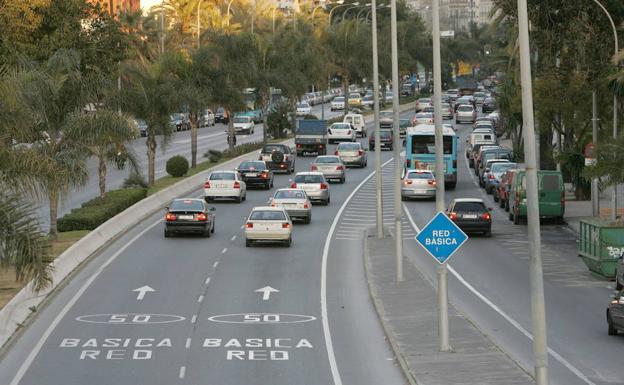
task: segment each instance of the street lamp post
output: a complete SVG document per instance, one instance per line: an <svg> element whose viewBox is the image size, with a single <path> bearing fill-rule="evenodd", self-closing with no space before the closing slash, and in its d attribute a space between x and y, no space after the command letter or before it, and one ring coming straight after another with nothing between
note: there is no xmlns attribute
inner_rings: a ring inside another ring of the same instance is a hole
<svg viewBox="0 0 624 385"><path fill-rule="evenodd" d="M231 6L234 0L230 0L228 3L227 10L227 25L229 28L230 24L230 18Z"/></svg>
<svg viewBox="0 0 624 385"><path fill-rule="evenodd" d="M376 194L376 236L378 240L384 238L383 223L382 183L381 160L381 146L379 118L379 95L378 91L379 87L378 60L377 27L376 0L371 0L372 24L372 39L373 83L374 112L375 164Z"/></svg>
<svg viewBox="0 0 624 385"><path fill-rule="evenodd" d="M360 7L358 2L358 5L347 8L343 13L342 18L342 22L346 21L345 20L345 17L349 10L354 9ZM368 7L372 4L370 3L368 3L362 6L363 7ZM357 3L352 3L355 4Z"/></svg>
<svg viewBox="0 0 624 385"><path fill-rule="evenodd" d="M344 0L338 0L338 1L330 3L326 3L321 5L316 6L313 10L311 16L313 26L315 24L314 21L316 11L320 8L324 8L328 5L332 5L336 4L341 5L344 3ZM331 10L330 13L331 15Z"/></svg>
<svg viewBox="0 0 624 385"><path fill-rule="evenodd" d="M403 272L402 239L402 229L401 225L402 213L402 207L400 186L401 172L400 145L401 141L399 133L399 85L398 62L397 23L397 7L396 0L391 0L391 54L393 102L393 143L394 173L395 179L393 184L394 200L395 248L396 272L396 281L401 283L404 279Z"/></svg>
<svg viewBox="0 0 624 385"><path fill-rule="evenodd" d="M339 2L337 6L332 8L329 13L328 20L328 29L330 25L331 27L332 16L334 11L339 8L343 6L351 6L355 5L355 6L359 5L359 2L353 2L355 3L344 4L340 3Z"/></svg>

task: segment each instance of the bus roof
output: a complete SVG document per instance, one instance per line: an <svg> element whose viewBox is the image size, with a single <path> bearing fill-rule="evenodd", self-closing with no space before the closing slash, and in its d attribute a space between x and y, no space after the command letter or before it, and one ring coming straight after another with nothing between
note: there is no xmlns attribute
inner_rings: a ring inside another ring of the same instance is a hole
<svg viewBox="0 0 624 385"><path fill-rule="evenodd" d="M435 135L435 128L434 124L418 124L418 125L406 128L406 133L409 137L409 135ZM447 124L443 124L443 135L450 136L455 136L456 134L451 125Z"/></svg>

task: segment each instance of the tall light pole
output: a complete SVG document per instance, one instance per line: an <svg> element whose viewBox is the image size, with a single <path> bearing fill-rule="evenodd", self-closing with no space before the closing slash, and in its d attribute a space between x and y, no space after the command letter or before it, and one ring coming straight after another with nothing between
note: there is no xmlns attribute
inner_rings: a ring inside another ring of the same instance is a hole
<svg viewBox="0 0 624 385"><path fill-rule="evenodd" d="M401 225L402 211L400 186L401 172L400 145L399 124L399 98L398 57L397 30L397 9L396 0L391 0L391 49L393 104L393 143L394 171L395 181L393 185L394 193L394 209L395 243L396 275L397 282L404 281L403 270L402 243L402 229Z"/></svg>
<svg viewBox="0 0 624 385"><path fill-rule="evenodd" d="M597 0L593 0L602 10L606 15L611 25L614 37L614 55L617 55L619 51L618 42L618 38L616 26L610 14L604 6ZM618 135L618 129L617 125L618 121L618 103L617 94L614 90L613 103L613 138L616 139ZM617 184L614 184L612 194L612 209L611 218L614 222L617 218Z"/></svg>
<svg viewBox="0 0 624 385"><path fill-rule="evenodd" d="M198 2L197 13L197 49L201 48L200 47L201 26L200 21L200 10L203 0L199 0Z"/></svg>
<svg viewBox="0 0 624 385"><path fill-rule="evenodd" d="M320 5L316 6L313 10L311 16L313 26L314 25L315 15L317 9L322 8L324 9L327 5L336 5L334 4L342 5L344 2L344 0L339 0L331 3L327 3ZM331 10L330 13L331 15Z"/></svg>
<svg viewBox="0 0 624 385"><path fill-rule="evenodd" d="M345 21L345 17L349 10L354 9L359 7L361 6L358 5L347 8L343 13L342 18L342 22L344 22ZM367 3L364 5L360 7L370 7L371 3Z"/></svg>
<svg viewBox="0 0 624 385"><path fill-rule="evenodd" d="M231 6L234 0L230 0L228 3L227 10L227 25L229 28L230 24L230 16Z"/></svg>
<svg viewBox="0 0 624 385"><path fill-rule="evenodd" d="M355 6L359 5L359 2L356 2L347 4L337 3L340 4L330 10L328 18L328 29L331 25L332 17L334 11L339 8L343 6L351 6L355 5Z"/></svg>
<svg viewBox="0 0 624 385"><path fill-rule="evenodd" d="M541 249L537 170L532 88L528 22L527 0L517 0L518 12L518 30L519 36L522 103L524 150L526 169L526 191L528 234L530 262L531 311L532 315L533 347L535 379L537 385L547 385L549 381L548 376L548 358L546 324Z"/></svg>
<svg viewBox="0 0 624 385"><path fill-rule="evenodd" d="M358 35L359 27L359 17L361 13L365 11L370 12L371 12L372 9L367 11L368 7L363 7L362 10L361 10L357 12L355 22L356 20L356 35ZM371 5L371 8L378 8L373 4L375 3L370 3L367 5ZM381 4L377 7L381 7L380 8L384 6L384 4Z"/></svg>
<svg viewBox="0 0 624 385"><path fill-rule="evenodd" d="M439 13L439 0L433 0L432 15L433 61L434 103L435 145L435 167L436 189L436 212L444 212L445 208L445 184L444 161L443 138L443 130L441 108L441 95L442 91L441 78L440 28ZM439 264L437 268L438 286L438 307L439 315L438 319L439 341L439 350L445 352L450 350L449 339L448 308L447 271L446 264Z"/></svg>
<svg viewBox="0 0 624 385"><path fill-rule="evenodd" d="M375 167L376 189L376 235L378 240L384 238L383 223L382 181L381 162L381 142L380 135L379 112L379 95L378 91L379 87L378 60L377 25L376 0L371 0L372 24L372 40L373 84L374 112Z"/></svg>

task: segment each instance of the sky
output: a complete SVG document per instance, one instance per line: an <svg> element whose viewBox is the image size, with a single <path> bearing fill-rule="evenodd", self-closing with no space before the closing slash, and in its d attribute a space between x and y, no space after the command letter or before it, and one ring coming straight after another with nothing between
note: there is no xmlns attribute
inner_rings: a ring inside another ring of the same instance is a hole
<svg viewBox="0 0 624 385"><path fill-rule="evenodd" d="M162 3L161 2L161 0L141 0L140 2L141 8L144 10L148 10L151 6Z"/></svg>

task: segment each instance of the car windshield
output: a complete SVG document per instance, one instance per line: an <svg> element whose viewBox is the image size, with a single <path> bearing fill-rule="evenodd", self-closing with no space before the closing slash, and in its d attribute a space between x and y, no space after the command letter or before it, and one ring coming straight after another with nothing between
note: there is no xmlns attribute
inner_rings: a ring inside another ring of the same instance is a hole
<svg viewBox="0 0 624 385"><path fill-rule="evenodd" d="M246 170L263 170L266 168L264 163L263 162L255 161L245 161L247 162L242 162L239 167L239 169Z"/></svg>
<svg viewBox="0 0 624 385"><path fill-rule="evenodd" d="M217 113L223 113L225 112L224 108L218 108L217 111Z"/></svg>
<svg viewBox="0 0 624 385"><path fill-rule="evenodd" d="M240 117L235 117L233 121L235 122L233 123L246 123L250 121L250 118L248 117L244 117L238 116Z"/></svg>
<svg viewBox="0 0 624 385"><path fill-rule="evenodd" d="M280 190L275 193L274 198L277 199L304 199L306 198L305 193L301 190Z"/></svg>
<svg viewBox="0 0 624 385"><path fill-rule="evenodd" d="M296 175L294 181L296 183L301 183L305 184L310 183L322 183L323 179L322 175L314 174L305 174L303 175Z"/></svg>
<svg viewBox="0 0 624 385"><path fill-rule="evenodd" d="M420 99L419 98L418 103L422 104L431 103L431 99Z"/></svg>
<svg viewBox="0 0 624 385"><path fill-rule="evenodd" d="M202 202L198 200L182 199L172 201L170 206L169 211L203 211L204 207Z"/></svg>
<svg viewBox="0 0 624 385"><path fill-rule="evenodd" d="M458 212L481 212L486 211L485 206L483 202L456 202L454 206L453 211Z"/></svg>
<svg viewBox="0 0 624 385"><path fill-rule="evenodd" d="M383 138L388 138L392 137L392 131L388 130L380 130L380 137Z"/></svg>
<svg viewBox="0 0 624 385"><path fill-rule="evenodd" d="M336 124L332 124L331 129L350 129L350 125L348 124L338 123L334 123Z"/></svg>
<svg viewBox="0 0 624 385"><path fill-rule="evenodd" d="M408 177L408 179L434 179L434 177L432 173L431 172L417 171L415 172L409 172Z"/></svg>
<svg viewBox="0 0 624 385"><path fill-rule="evenodd" d="M271 153L275 151L278 151L285 152L285 148L277 145L267 145L263 147L262 152L263 153Z"/></svg>
<svg viewBox="0 0 624 385"><path fill-rule="evenodd" d="M338 151L342 150L351 151L360 150L360 148L361 148L359 143L340 143L337 148Z"/></svg>
<svg viewBox="0 0 624 385"><path fill-rule="evenodd" d="M268 210L254 210L250 216L250 220L255 220L278 221L283 221L287 219L282 211Z"/></svg>
<svg viewBox="0 0 624 385"><path fill-rule="evenodd" d="M320 156L322 157L317 157L314 163L340 163L340 158L336 156Z"/></svg>
<svg viewBox="0 0 624 385"><path fill-rule="evenodd" d="M420 113L416 114L416 118L419 119L429 119L433 118L433 113L427 112L422 112L424 113Z"/></svg>
<svg viewBox="0 0 624 385"><path fill-rule="evenodd" d="M379 118L392 118L393 116L393 112L391 111L383 111L379 113Z"/></svg>
<svg viewBox="0 0 624 385"><path fill-rule="evenodd" d="M473 108L469 106L460 106L458 109L458 111L463 112L472 112L473 110Z"/></svg>
<svg viewBox="0 0 624 385"><path fill-rule="evenodd" d="M297 105L297 108L308 108L309 106L309 104L305 103L301 103Z"/></svg>
<svg viewBox="0 0 624 385"><path fill-rule="evenodd" d="M516 168L517 164L512 162L508 162L504 163L496 163L492 165L491 170L492 173L503 173L510 169Z"/></svg>
<svg viewBox="0 0 624 385"><path fill-rule="evenodd" d="M344 102L345 98L341 96L337 96L339 97L335 97L334 100L336 102Z"/></svg>
<svg viewBox="0 0 624 385"><path fill-rule="evenodd" d="M360 95L358 94L351 94L350 93L349 98L353 99L360 98Z"/></svg>
<svg viewBox="0 0 624 385"><path fill-rule="evenodd" d="M211 174L209 179L212 180L235 180L235 176L234 173L230 172L215 172Z"/></svg>
<svg viewBox="0 0 624 385"><path fill-rule="evenodd" d="M367 95L364 97L365 98L363 99L368 101L373 100L373 96L371 95Z"/></svg>

